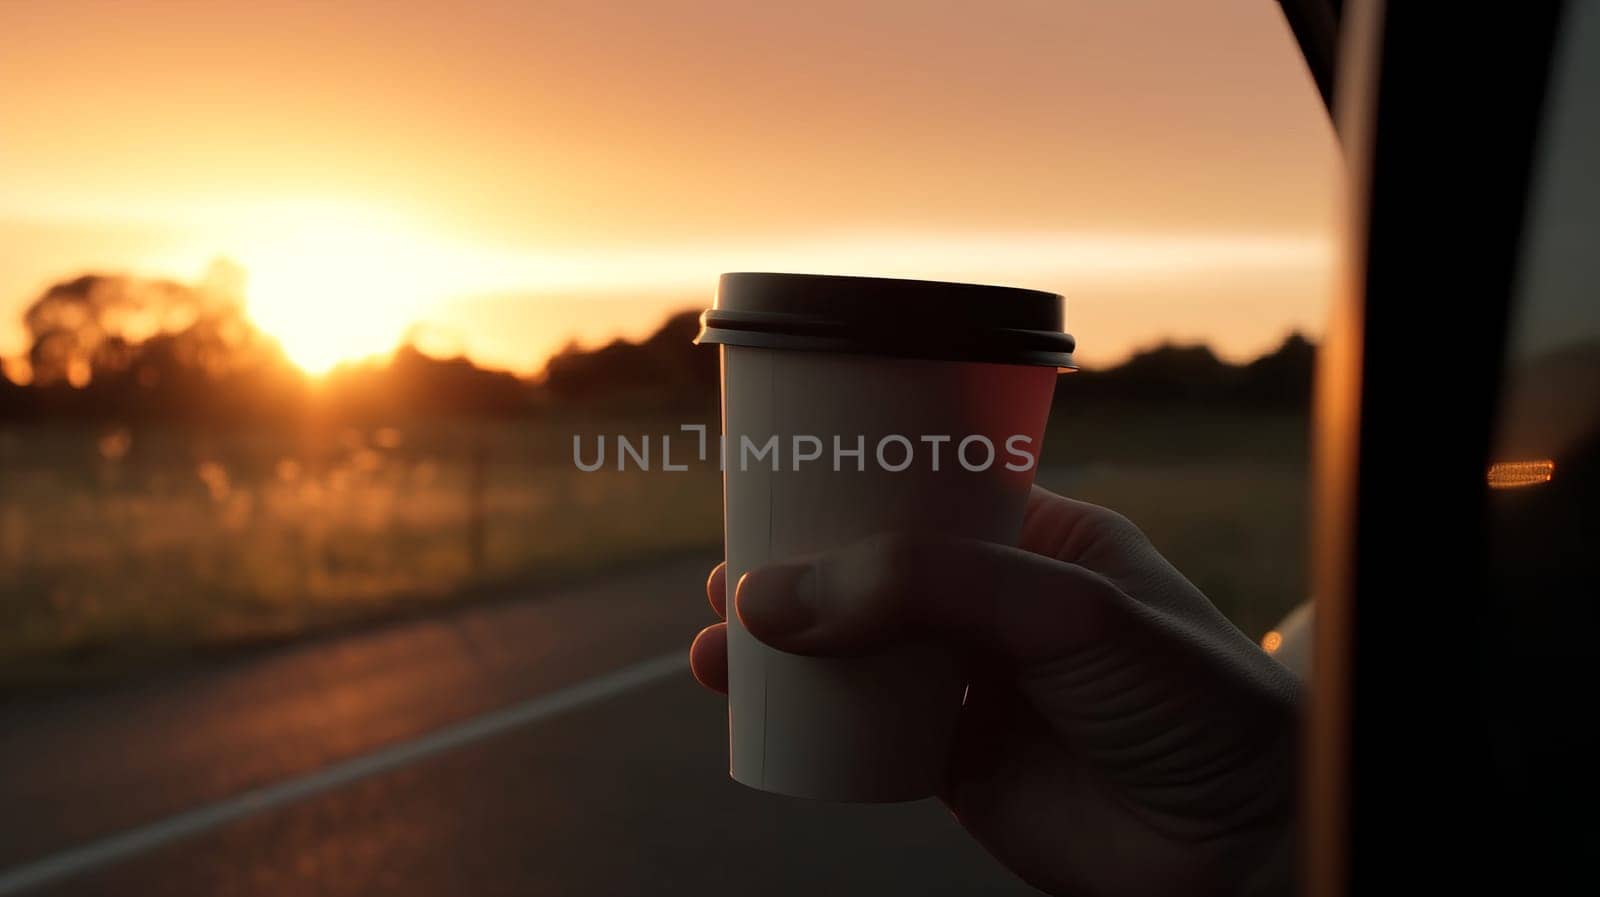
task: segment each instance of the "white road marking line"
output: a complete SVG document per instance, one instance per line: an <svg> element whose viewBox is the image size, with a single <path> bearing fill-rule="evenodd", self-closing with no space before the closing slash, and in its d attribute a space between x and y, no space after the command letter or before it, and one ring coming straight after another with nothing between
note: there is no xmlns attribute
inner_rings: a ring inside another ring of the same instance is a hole
<svg viewBox="0 0 1600 897"><path fill-rule="evenodd" d="M415 738L337 763L317 771L234 795L216 802L38 859L0 874L0 895L9 895L69 877L213 829L236 820L305 799L525 725L531 724L620 694L687 669L687 652L675 652L610 672L579 683Z"/></svg>

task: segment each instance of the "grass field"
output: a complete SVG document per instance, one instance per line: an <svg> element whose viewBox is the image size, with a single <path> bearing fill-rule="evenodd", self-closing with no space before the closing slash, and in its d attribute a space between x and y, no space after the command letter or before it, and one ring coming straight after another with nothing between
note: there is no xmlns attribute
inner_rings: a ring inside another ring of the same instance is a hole
<svg viewBox="0 0 1600 897"><path fill-rule="evenodd" d="M40 426L0 430L0 687L10 688L118 674L469 600L527 591L543 583L720 544L720 483L714 466L692 466L686 473L576 472L572 463L572 433L657 433L676 430L678 419L629 417L407 424L361 428L308 426L298 433ZM1124 511L1246 631L1256 637L1303 597L1304 421L1293 416L1175 410L1085 410L1053 422L1039 479L1043 485ZM694 437L684 436L673 452L690 449Z"/></svg>

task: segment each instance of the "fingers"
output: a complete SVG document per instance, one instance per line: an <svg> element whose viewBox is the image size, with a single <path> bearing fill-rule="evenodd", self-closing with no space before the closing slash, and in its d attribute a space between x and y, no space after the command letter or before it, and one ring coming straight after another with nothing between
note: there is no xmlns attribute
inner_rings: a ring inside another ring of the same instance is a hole
<svg viewBox="0 0 1600 897"><path fill-rule="evenodd" d="M690 652L691 671L697 680L707 689L726 694L727 685L726 623L718 623L707 627L697 634L691 645ZM726 617L726 563L719 563L712 571L706 582L707 599L719 617Z"/></svg>
<svg viewBox="0 0 1600 897"><path fill-rule="evenodd" d="M717 623L702 630L693 641L690 651L691 670L696 679L706 688L721 693L727 693L727 681L726 623Z"/></svg>
<svg viewBox="0 0 1600 897"><path fill-rule="evenodd" d="M707 597L715 613L722 618L726 619L726 562L718 564L712 571L706 583Z"/></svg>
<svg viewBox="0 0 1600 897"><path fill-rule="evenodd" d="M738 584L736 602L738 617L752 634L770 645L793 653L827 655L862 653L883 645L932 635L962 646L983 650L1018 663L1036 663L1098 642L1137 613L1130 600L1107 579L1082 567L1012 548L969 539L878 536L837 551L764 567L746 575Z"/></svg>

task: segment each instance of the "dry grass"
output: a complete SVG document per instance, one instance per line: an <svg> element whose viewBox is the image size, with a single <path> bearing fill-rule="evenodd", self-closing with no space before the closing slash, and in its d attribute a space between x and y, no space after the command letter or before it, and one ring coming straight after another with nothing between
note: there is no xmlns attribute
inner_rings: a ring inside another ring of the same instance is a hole
<svg viewBox="0 0 1600 897"><path fill-rule="evenodd" d="M716 545L720 539L720 485L715 469L652 475L606 470L578 474L570 463L570 430L523 424L435 426L426 433L408 434L398 427L346 430L308 441L263 434L112 433L66 429L11 431L0 441L0 683L108 671L267 641L589 573L614 564Z"/></svg>
<svg viewBox="0 0 1600 897"><path fill-rule="evenodd" d="M720 480L713 465L684 473L576 472L571 461L571 434L675 432L678 420L632 418L453 423L242 432L36 427L0 431L0 687L106 675L489 596L687 550L714 550L721 538ZM1254 441L1220 459L1203 417L1152 426L1145 418L1083 417L1053 424L1042 484L1122 510L1147 530L1160 548L1248 632L1256 636L1303 596L1303 446L1284 436L1300 425L1280 418L1213 420L1212 432ZM1176 427L1210 450L1200 454L1156 437ZM680 460L693 441L686 435L673 451ZM1075 431L1096 433L1095 441L1070 437Z"/></svg>

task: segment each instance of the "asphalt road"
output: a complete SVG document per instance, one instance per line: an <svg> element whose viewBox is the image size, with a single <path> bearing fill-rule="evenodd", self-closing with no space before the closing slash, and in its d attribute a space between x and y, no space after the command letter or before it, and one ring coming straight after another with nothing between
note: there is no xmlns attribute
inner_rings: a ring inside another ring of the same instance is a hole
<svg viewBox="0 0 1600 897"><path fill-rule="evenodd" d="M694 684L679 660L692 634L710 618L701 589L710 558L688 558L521 600L466 609L97 692L10 701L0 709L0 893L143 895L664 895L1034 894L973 845L939 804L844 806L792 800L747 790L727 779L724 705Z"/></svg>

